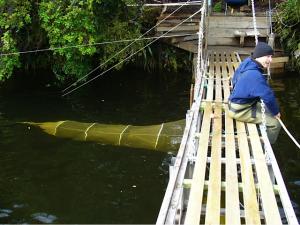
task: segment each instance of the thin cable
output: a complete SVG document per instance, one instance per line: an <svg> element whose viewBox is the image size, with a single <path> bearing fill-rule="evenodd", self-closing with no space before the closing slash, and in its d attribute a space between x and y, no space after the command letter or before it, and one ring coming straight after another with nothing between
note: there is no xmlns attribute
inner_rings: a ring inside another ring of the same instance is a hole
<svg viewBox="0 0 300 225"><path fill-rule="evenodd" d="M254 0L251 0L252 6L252 12L253 22L255 37L255 42L257 46L258 40L258 35L256 21L255 11Z"/></svg>
<svg viewBox="0 0 300 225"><path fill-rule="evenodd" d="M127 39L111 41L100 42L91 44L78 45L68 46L59 47L43 49L32 50L16 52L6 53L1 53L0 56L7 56L21 54L36 53L41 52L58 50L63 49L73 48L77 48L91 46L103 45L110 44L127 42L136 41L146 40L153 39L157 38L157 36L153 36L155 37L150 37L131 39ZM187 34L177 34L166 36L164 37L166 38L173 37L177 37L193 35L197 34L195 33L191 33Z"/></svg>
<svg viewBox="0 0 300 225"><path fill-rule="evenodd" d="M115 54L103 63L98 66L88 73L79 79L75 82L73 83L63 90L61 91L63 92L67 91L69 89L73 86L74 86L79 82L84 79L92 73L106 64L110 61L115 57L126 50L128 48L136 42L137 41L134 41L128 45ZM190 1L191 0L189 0L175 10L165 18L151 28L143 34L137 39L139 39L146 35L147 34L152 30L159 25L168 18L180 9Z"/></svg>
<svg viewBox="0 0 300 225"><path fill-rule="evenodd" d="M272 34L273 33L272 26L272 13L271 4L271 0L269 0L269 19L270 33Z"/></svg>
<svg viewBox="0 0 300 225"><path fill-rule="evenodd" d="M169 30L165 33L163 34L159 37L152 41L142 48L135 52L130 55L121 61L103 72L89 80L75 88L68 92L63 94L63 97L73 92L83 86L98 78L98 77L103 75L104 74L108 72L122 63L133 56L147 47L162 37L163 37L170 32L175 29L183 23L187 21L188 20L193 17L201 11L202 11L202 7L201 9L197 11L189 17L174 27Z"/></svg>
<svg viewBox="0 0 300 225"><path fill-rule="evenodd" d="M300 145L299 144L296 140L290 133L282 121L279 117L276 117L279 122L285 131L291 139L300 150Z"/></svg>

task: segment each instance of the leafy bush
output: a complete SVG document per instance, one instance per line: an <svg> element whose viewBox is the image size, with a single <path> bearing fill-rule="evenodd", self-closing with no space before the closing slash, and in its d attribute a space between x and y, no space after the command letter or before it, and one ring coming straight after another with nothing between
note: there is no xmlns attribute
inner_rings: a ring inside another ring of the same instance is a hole
<svg viewBox="0 0 300 225"><path fill-rule="evenodd" d="M292 61L296 69L300 72L300 57L296 58L294 53L299 49L300 37L300 7L299 0L287 0L277 5L276 15L275 18L276 24L275 29L285 50L286 50L293 55Z"/></svg>
<svg viewBox="0 0 300 225"><path fill-rule="evenodd" d="M218 2L216 2L213 7L213 12L222 12L222 2L220 1Z"/></svg>
<svg viewBox="0 0 300 225"><path fill-rule="evenodd" d="M31 3L27 0L20 1L16 0L0 0L0 51L1 55L0 62L0 81L5 80L10 77L15 67L20 67L20 63L19 54L5 55L12 52L16 52L18 51L16 39L20 32L23 27L31 22L30 13Z"/></svg>

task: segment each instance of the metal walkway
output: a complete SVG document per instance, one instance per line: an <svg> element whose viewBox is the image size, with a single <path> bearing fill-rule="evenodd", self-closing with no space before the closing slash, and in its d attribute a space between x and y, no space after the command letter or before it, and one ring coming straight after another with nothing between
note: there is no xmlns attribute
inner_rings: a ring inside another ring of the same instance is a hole
<svg viewBox="0 0 300 225"><path fill-rule="evenodd" d="M199 88L199 93L187 115L187 121L183 139L174 164L170 169L170 179L156 224L287 224L298 224L296 217L271 146L263 131L258 125L240 122L233 120L227 116L228 109L227 100L230 93L230 78L239 63L239 57L237 53L229 52L209 52L206 73L202 73Z"/></svg>

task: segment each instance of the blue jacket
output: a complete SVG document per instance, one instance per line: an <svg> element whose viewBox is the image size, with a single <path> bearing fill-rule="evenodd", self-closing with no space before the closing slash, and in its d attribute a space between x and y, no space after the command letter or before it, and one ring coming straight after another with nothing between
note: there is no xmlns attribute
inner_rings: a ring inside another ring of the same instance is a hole
<svg viewBox="0 0 300 225"><path fill-rule="evenodd" d="M231 102L239 104L244 104L253 102L262 99L270 112L275 116L279 113L279 108L277 103L273 92L267 82L266 77L262 74L263 70L259 63L253 60L253 59L249 57L243 61L235 72L232 80L233 84L233 90L229 98Z"/></svg>

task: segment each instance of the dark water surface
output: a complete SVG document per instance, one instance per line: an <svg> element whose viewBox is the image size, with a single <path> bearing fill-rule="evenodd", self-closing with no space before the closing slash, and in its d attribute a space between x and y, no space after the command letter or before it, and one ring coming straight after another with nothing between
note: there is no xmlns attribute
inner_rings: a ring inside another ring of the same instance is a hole
<svg viewBox="0 0 300 225"><path fill-rule="evenodd" d="M280 105L281 114L281 118L283 122L287 128L297 141L300 143L300 74L290 73L286 73L278 76L274 76L274 79L270 82L274 90ZM288 136L283 129L282 129L280 134L276 143L272 146L278 163L293 205L299 222L300 222L300 151L297 147Z"/></svg>
<svg viewBox="0 0 300 225"><path fill-rule="evenodd" d="M101 145L96 143L88 143L62 139L45 134L37 128L27 126L17 122L28 121L40 122L45 121L74 120L85 122L95 122L113 124L130 124L141 125L154 124L182 119L185 115L189 100L190 75L186 74L176 75L172 74L161 76L154 74L146 74L141 71L127 71L129 72L110 75L97 80L94 84L86 87L66 98L61 98L58 93L52 92L45 87L44 91L21 92L8 96L0 96L0 223L155 223L160 207L168 180L168 164L170 160L171 154L143 150ZM282 131L277 143L273 147L290 194L296 209L299 210L300 198L300 152ZM272 81L280 102L284 121L296 138L300 141L300 77L292 77L278 78Z"/></svg>
<svg viewBox="0 0 300 225"><path fill-rule="evenodd" d="M127 124L144 125L176 120L184 118L189 102L189 92L190 78L189 74L159 76L155 74L147 74L141 71L129 71L125 73L112 74L98 80L92 85L83 88L66 98L62 98L56 93L50 91L45 87L44 91L27 92L23 91L10 96L0 96L0 223L155 223L160 207L168 180L168 164L171 156L170 154L139 149L124 148L62 139L48 135L37 128L27 126L17 122L28 121L40 122L45 121L74 120L85 122L95 122L113 124Z"/></svg>

